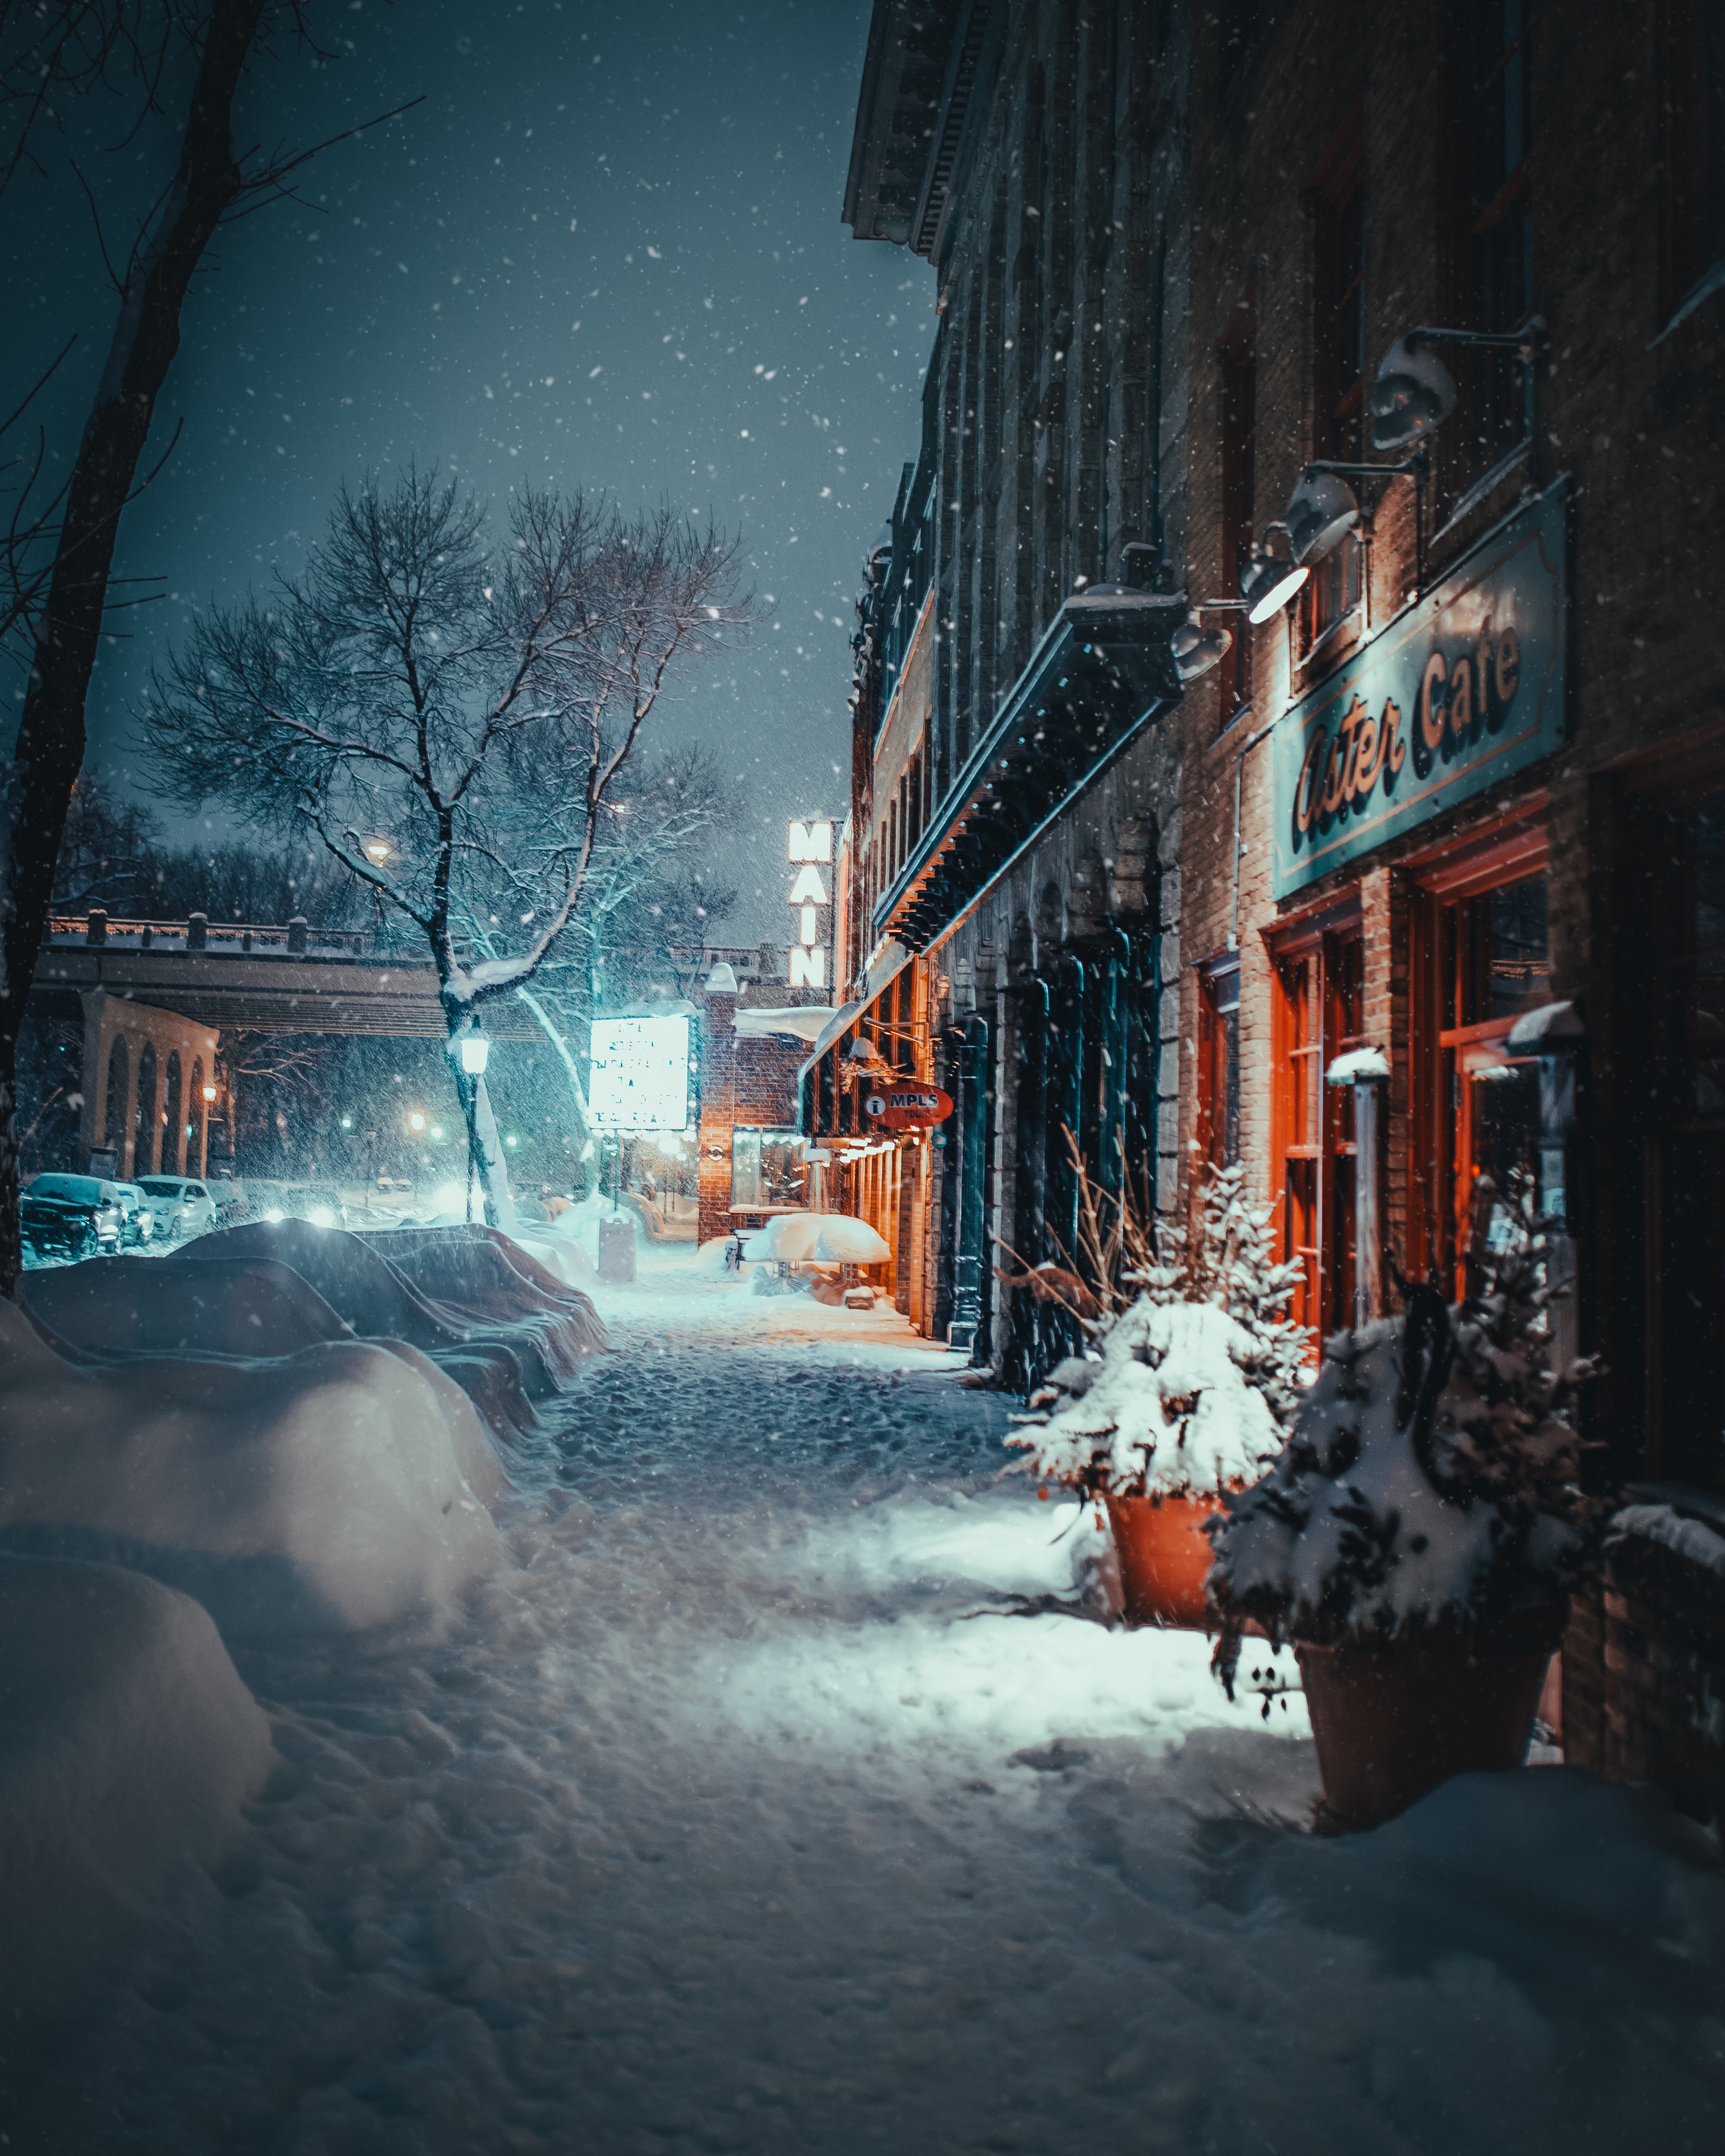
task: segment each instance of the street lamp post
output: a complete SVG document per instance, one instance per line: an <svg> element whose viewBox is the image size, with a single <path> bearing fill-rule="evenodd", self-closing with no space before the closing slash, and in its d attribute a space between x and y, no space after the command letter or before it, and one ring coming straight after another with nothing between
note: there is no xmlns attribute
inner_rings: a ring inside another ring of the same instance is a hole
<svg viewBox="0 0 1725 2156"><path fill-rule="evenodd" d="M467 1132L468 1150L466 1187L466 1214L469 1224L473 1222L473 1194L477 1153L476 1114L478 1085L488 1065L490 1042L475 1022L471 1022L457 1037L459 1065L465 1081L461 1088Z"/></svg>

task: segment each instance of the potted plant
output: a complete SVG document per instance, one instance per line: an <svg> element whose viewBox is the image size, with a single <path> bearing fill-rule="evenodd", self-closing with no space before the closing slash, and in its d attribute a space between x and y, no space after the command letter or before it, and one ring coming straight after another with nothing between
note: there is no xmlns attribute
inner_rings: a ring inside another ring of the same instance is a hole
<svg viewBox="0 0 1725 2156"><path fill-rule="evenodd" d="M1152 1234L1126 1202L1097 1199L1074 1152L1081 1196L1081 1259L1090 1281L1044 1269L1034 1284L1065 1305L1088 1337L1082 1353L1065 1358L1034 1394L1009 1443L1024 1450L1042 1481L1076 1489L1106 1509L1118 1562L1124 1614L1128 1624L1204 1627L1205 1584L1214 1553L1204 1531L1230 1491L1245 1487L1284 1441L1299 1394L1307 1333L1283 1314L1300 1273L1273 1261L1268 1226L1272 1209L1247 1200L1240 1166L1194 1178L1189 1224ZM1104 1204L1114 1207L1106 1235L1099 1224Z"/></svg>
<svg viewBox="0 0 1725 2156"><path fill-rule="evenodd" d="M1296 1648L1323 1777L1317 1826L1337 1833L1381 1824L1456 1773L1522 1764L1547 1665L1561 1637L1569 1589L1596 1558L1607 1509L1582 1494L1574 1402L1594 1364L1553 1368L1546 1240L1523 1181L1504 1203L1482 1178L1472 1294L1451 1308L1432 1285L1406 1290L1404 1313L1332 1337L1281 1454L1260 1481L1231 1497L1211 1533L1216 1553L1209 1592L1223 1622L1215 1666L1231 1692L1240 1634L1248 1625Z"/></svg>

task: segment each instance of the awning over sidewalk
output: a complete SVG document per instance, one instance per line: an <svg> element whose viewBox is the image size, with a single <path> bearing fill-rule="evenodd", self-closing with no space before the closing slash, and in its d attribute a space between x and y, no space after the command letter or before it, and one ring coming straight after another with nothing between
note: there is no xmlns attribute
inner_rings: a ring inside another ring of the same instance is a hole
<svg viewBox="0 0 1725 2156"><path fill-rule="evenodd" d="M896 942L889 942L870 969L861 997L834 1011L800 1070L801 1126L804 1137L846 1144L879 1143L881 1134L866 1126L857 1104L857 1078L863 1070L894 1069L901 1075L911 1075L905 1051L906 1029L881 1006L911 963L911 952ZM876 1055L857 1058L851 1053L863 1035L873 1044Z"/></svg>
<svg viewBox="0 0 1725 2156"><path fill-rule="evenodd" d="M896 941L889 941L868 971L862 996L826 1014L826 1023L814 1040L810 1055L801 1067L798 1076L805 1079L818 1061L836 1041L847 1045L860 1027L866 1023L869 1014L886 988L911 962L912 953Z"/></svg>
<svg viewBox="0 0 1725 2156"><path fill-rule="evenodd" d="M874 930L918 952L937 940L1150 721L1175 706L1182 692L1168 641L1187 614L1186 597L1105 587L1068 598L901 874L875 908Z"/></svg>

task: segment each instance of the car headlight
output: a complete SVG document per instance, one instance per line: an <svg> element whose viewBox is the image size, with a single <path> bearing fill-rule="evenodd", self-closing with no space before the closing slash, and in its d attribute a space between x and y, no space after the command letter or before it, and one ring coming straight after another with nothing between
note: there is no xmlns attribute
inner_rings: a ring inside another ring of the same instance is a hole
<svg viewBox="0 0 1725 2156"><path fill-rule="evenodd" d="M270 1208L262 1216L266 1224L279 1224L285 1219L284 1212L280 1208Z"/></svg>
<svg viewBox="0 0 1725 2156"><path fill-rule="evenodd" d="M324 1205L311 1209L306 1217L310 1224L322 1229L332 1228L335 1224L335 1215L332 1209Z"/></svg>

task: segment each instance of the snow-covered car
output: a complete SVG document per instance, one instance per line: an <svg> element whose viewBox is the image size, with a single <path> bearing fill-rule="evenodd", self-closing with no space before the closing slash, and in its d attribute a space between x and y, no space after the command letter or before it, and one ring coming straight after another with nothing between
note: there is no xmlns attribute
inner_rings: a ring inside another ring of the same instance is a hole
<svg viewBox="0 0 1725 2156"><path fill-rule="evenodd" d="M120 1182L115 1184L124 1212L119 1244L124 1248L135 1248L163 1239L161 1206L138 1183Z"/></svg>
<svg viewBox="0 0 1725 2156"><path fill-rule="evenodd" d="M217 1204L207 1183L198 1178L164 1176L142 1178L137 1188L153 1203L157 1215L155 1235L156 1240L180 1240L207 1232L216 1225Z"/></svg>
<svg viewBox="0 0 1725 2156"><path fill-rule="evenodd" d="M113 1182L90 1176L52 1173L37 1175L20 1196L21 1240L35 1256L76 1259L112 1253L119 1248L126 1215L119 1188Z"/></svg>

